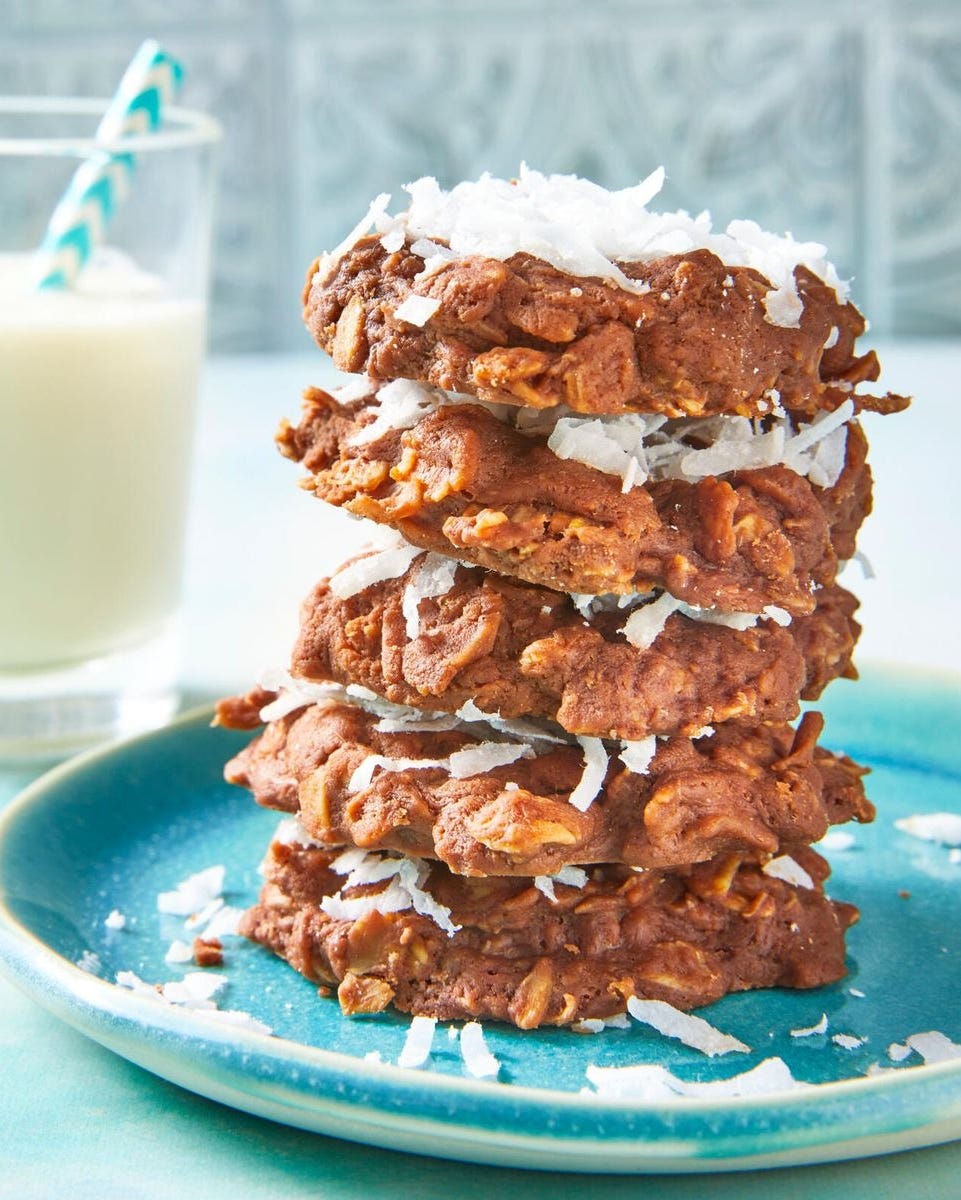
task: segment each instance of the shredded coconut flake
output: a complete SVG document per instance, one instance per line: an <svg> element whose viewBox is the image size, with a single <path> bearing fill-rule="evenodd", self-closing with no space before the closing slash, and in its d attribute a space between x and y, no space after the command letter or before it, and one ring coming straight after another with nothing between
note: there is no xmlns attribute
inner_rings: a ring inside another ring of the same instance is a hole
<svg viewBox="0 0 961 1200"><path fill-rule="evenodd" d="M522 759L529 759L535 757L535 752L529 745L493 742L482 742L451 753L449 760L449 767L452 778L461 779L484 774L498 767L510 764Z"/></svg>
<svg viewBox="0 0 961 1200"><path fill-rule="evenodd" d="M576 740L584 752L585 766L580 780L569 798L570 803L579 811L584 812L589 808L600 791L605 779L608 767L608 756L601 739L596 737L578 736Z"/></svg>
<svg viewBox="0 0 961 1200"><path fill-rule="evenodd" d="M571 1025L572 1032L596 1034L612 1028L621 1029L628 1029L631 1023L627 1013L619 1013L607 1018L585 1018Z"/></svg>
<svg viewBox="0 0 961 1200"><path fill-rule="evenodd" d="M486 1043L480 1023L473 1021L464 1025L460 1033L459 1043L465 1068L472 1077L480 1079L496 1079L500 1070L500 1062L490 1051Z"/></svg>
<svg viewBox="0 0 961 1200"><path fill-rule="evenodd" d="M340 892L321 898L321 909L334 919L351 921L375 911L383 913L403 911L413 907L416 912L431 919L450 936L461 927L451 920L450 910L436 901L422 886L430 870L421 860L377 854L355 849L342 852L331 864L331 869L347 878ZM386 880L391 881L385 890L352 897L343 897L342 890Z"/></svg>
<svg viewBox="0 0 961 1200"><path fill-rule="evenodd" d="M849 850L856 844L856 840L852 834L842 830L831 830L816 844L819 850L842 852Z"/></svg>
<svg viewBox="0 0 961 1200"><path fill-rule="evenodd" d="M357 560L344 567L330 579L330 591L340 599L346 599L380 582L404 575L414 561L423 551L419 548L405 544L393 546Z"/></svg>
<svg viewBox="0 0 961 1200"><path fill-rule="evenodd" d="M813 891L815 886L811 876L791 857L787 855L782 855L770 860L762 869L764 873L773 878L781 880L794 886L799 886Z"/></svg>
<svg viewBox="0 0 961 1200"><path fill-rule="evenodd" d="M95 952L85 949L75 964L82 970L91 974L99 974L102 965L100 958Z"/></svg>
<svg viewBox="0 0 961 1200"><path fill-rule="evenodd" d="M157 900L157 909L162 913L187 917L203 910L222 895L225 875L225 866L217 865L192 875L179 883L174 891L159 893Z"/></svg>
<svg viewBox="0 0 961 1200"><path fill-rule="evenodd" d="M405 589L403 599L402 608L406 623L406 632L409 640L415 640L419 635L419 604L422 599L432 598L447 594L454 585L458 562L436 553L431 552L425 555L415 576Z"/></svg>
<svg viewBox="0 0 961 1200"><path fill-rule="evenodd" d="M857 1049L866 1043L867 1038L841 1033L832 1036L831 1041L842 1049L851 1050Z"/></svg>
<svg viewBox="0 0 961 1200"><path fill-rule="evenodd" d="M894 821L895 827L902 832L919 839L934 842L949 846L961 846L961 814L939 812L926 814L916 814Z"/></svg>
<svg viewBox="0 0 961 1200"><path fill-rule="evenodd" d="M701 1083L682 1081L665 1068L654 1064L607 1068L590 1065L585 1073L601 1098L659 1101L690 1097L710 1098L767 1095L810 1086L795 1079L786 1063L778 1057L771 1057L745 1072L724 1079Z"/></svg>
<svg viewBox="0 0 961 1200"><path fill-rule="evenodd" d="M192 961L193 957L193 950L190 944L178 939L171 943L165 955L165 961L172 964L183 964Z"/></svg>
<svg viewBox="0 0 961 1200"><path fill-rule="evenodd" d="M805 1038L823 1034L827 1031L828 1025L828 1017L824 1012L819 1021L813 1026L791 1030L789 1035L793 1038Z"/></svg>
<svg viewBox="0 0 961 1200"><path fill-rule="evenodd" d="M634 741L626 740L621 741L622 749L618 757L628 771L634 774L644 775L648 774L649 768L657 749L656 735L651 735L646 738Z"/></svg>
<svg viewBox="0 0 961 1200"><path fill-rule="evenodd" d="M424 1016L413 1016L397 1065L406 1068L421 1068L430 1057L437 1019Z"/></svg>
<svg viewBox="0 0 961 1200"><path fill-rule="evenodd" d="M187 973L182 980L163 984L161 993L165 1001L188 1008L215 1008L214 999L228 984L225 975L209 971Z"/></svg>
<svg viewBox="0 0 961 1200"><path fill-rule="evenodd" d="M632 996L627 1003L628 1012L637 1021L651 1026L664 1036L673 1038L712 1057L733 1052L750 1052L750 1047L733 1036L722 1033L702 1018L686 1013L663 1001L653 1000L642 1000Z"/></svg>
<svg viewBox="0 0 961 1200"><path fill-rule="evenodd" d="M437 311L440 307L440 300L428 297L410 294L393 313L395 318L421 328Z"/></svg>
<svg viewBox="0 0 961 1200"><path fill-rule="evenodd" d="M119 910L113 909L105 919L104 924L106 928L117 931L125 929L127 923L126 918Z"/></svg>
<svg viewBox="0 0 961 1200"><path fill-rule="evenodd" d="M325 844L313 838L304 827L298 816L286 817L280 821L273 834L272 841L284 845L299 845L305 847L321 847Z"/></svg>
<svg viewBox="0 0 961 1200"><path fill-rule="evenodd" d="M557 900L554 884L557 883L581 889L586 885L588 876L586 871L581 868L569 865L562 868L552 875L543 875L535 876L532 884L554 904Z"/></svg>
<svg viewBox="0 0 961 1200"><path fill-rule="evenodd" d="M219 939L225 936L239 936L239 924L243 914L243 910L232 906L224 905L213 916L206 926L203 932L206 939Z"/></svg>
<svg viewBox="0 0 961 1200"><path fill-rule="evenodd" d="M961 1046L950 1039L943 1033L939 1031L930 1031L914 1034L905 1039L907 1046L918 1053L926 1064L932 1064L961 1058Z"/></svg>

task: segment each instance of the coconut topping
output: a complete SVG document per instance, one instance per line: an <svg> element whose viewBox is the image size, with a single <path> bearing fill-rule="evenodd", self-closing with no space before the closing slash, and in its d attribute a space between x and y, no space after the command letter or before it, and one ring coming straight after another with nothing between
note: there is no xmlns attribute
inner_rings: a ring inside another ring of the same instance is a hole
<svg viewBox="0 0 961 1200"><path fill-rule="evenodd" d="M404 911L412 907L416 912L431 919L451 937L460 927L451 920L450 910L436 901L422 887L429 874L429 869L423 861L405 857L373 854L362 850L347 850L330 864L334 872L348 876L339 893L322 898L321 909L335 920L353 921L371 912L385 913ZM387 889L352 897L343 897L342 890L389 880Z"/></svg>
<svg viewBox="0 0 961 1200"><path fill-rule="evenodd" d="M349 563L330 578L330 591L340 599L346 599L377 583L404 575L414 561L424 551L399 540L397 544Z"/></svg>
<svg viewBox="0 0 961 1200"><path fill-rule="evenodd" d="M781 855L770 860L762 869L764 873L773 878L779 879L793 886L799 886L812 890L815 886L809 874L790 855Z"/></svg>
<svg viewBox="0 0 961 1200"><path fill-rule="evenodd" d="M585 766L580 780L568 799L573 807L583 812L589 808L600 791L608 770L608 756L601 739L596 737L578 736L576 740L584 752Z"/></svg>
<svg viewBox="0 0 961 1200"><path fill-rule="evenodd" d="M414 247L423 239L438 249L425 255L425 272L440 257L440 245L457 257L476 255L503 261L518 253L527 253L571 275L602 279L631 292L644 294L650 287L631 279L618 265L708 249L728 266L755 268L771 285L764 301L766 320L775 325L798 328L803 307L794 280L795 269L802 264L822 279L843 303L849 290L828 260L823 245L796 241L790 234L774 235L748 220L731 221L723 233L714 232L708 212L692 217L685 211L655 213L647 207L661 189L666 173L659 167L634 187L613 191L571 175L545 175L522 164L516 181L499 180L486 173L475 182L462 182L447 192L430 176L406 185L410 201L407 210L393 217L387 214L388 197L378 195L361 222L335 250L322 258L317 274L326 279L346 252L373 227L388 250L400 248L399 232Z"/></svg>
<svg viewBox="0 0 961 1200"><path fill-rule="evenodd" d="M402 608L406 622L407 639L414 640L419 636L419 604L422 599L432 598L447 594L453 588L458 561L436 553L432 552L426 554L412 580L405 589L402 602Z"/></svg>
<svg viewBox="0 0 961 1200"><path fill-rule="evenodd" d="M557 902L554 886L557 883L578 888L583 888L588 880L587 872L581 868L568 865L551 875L544 875L534 876L533 885L553 903Z"/></svg>

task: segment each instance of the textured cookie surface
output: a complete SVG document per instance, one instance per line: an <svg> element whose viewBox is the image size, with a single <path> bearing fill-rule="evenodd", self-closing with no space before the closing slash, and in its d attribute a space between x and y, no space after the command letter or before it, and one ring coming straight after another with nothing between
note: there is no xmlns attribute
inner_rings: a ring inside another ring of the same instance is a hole
<svg viewBox="0 0 961 1200"><path fill-rule="evenodd" d="M647 263L618 263L621 272L647 291L629 291L606 280L571 275L523 252L502 261L474 256L449 263L428 278L417 280L425 261L407 245L389 253L375 236L362 239L329 270L311 266L304 294L304 319L311 333L343 372L365 372L378 379L410 378L491 401L540 408L562 404L585 413L649 412L676 417L730 413L754 417L770 413L775 393L790 410L810 414L843 404L853 384L878 378L878 362L873 352L857 357L853 346L866 326L859 312L802 265L794 275L803 310L796 329L769 322L764 303L771 284L755 269L728 266L707 249L662 257ZM412 296L438 302L422 326L397 313ZM861 398L860 405L890 412L904 406L901 397Z"/></svg>
<svg viewBox="0 0 961 1200"><path fill-rule="evenodd" d="M292 672L301 678L363 685L394 703L454 712L471 700L485 713L550 718L572 733L635 740L654 734L685 734L726 721L782 721L797 716L799 694L813 700L828 679L850 672L851 653L858 633L853 596L836 586L818 592L822 600L810 616L796 618L785 628L768 617L744 630L673 613L649 647L631 645L622 631L634 617L615 606L584 618L568 596L476 568L458 566L448 592L418 599L414 629L404 607L421 567L418 559L402 577L384 580L341 599L334 591L339 577L321 581L304 603L300 630L292 655Z"/></svg>

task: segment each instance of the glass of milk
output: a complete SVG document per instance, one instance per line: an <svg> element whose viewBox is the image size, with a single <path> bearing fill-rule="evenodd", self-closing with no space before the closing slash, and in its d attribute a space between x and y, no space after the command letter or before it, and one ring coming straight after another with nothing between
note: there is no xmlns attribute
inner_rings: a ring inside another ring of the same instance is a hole
<svg viewBox="0 0 961 1200"><path fill-rule="evenodd" d="M164 723L178 706L177 624L198 376L204 349L211 204L219 125L206 115L169 108L160 132L124 140L137 159L128 194L72 290L36 290L34 254L50 217L75 168L95 150L91 138L107 101L0 98L0 760L61 757L83 746Z"/></svg>

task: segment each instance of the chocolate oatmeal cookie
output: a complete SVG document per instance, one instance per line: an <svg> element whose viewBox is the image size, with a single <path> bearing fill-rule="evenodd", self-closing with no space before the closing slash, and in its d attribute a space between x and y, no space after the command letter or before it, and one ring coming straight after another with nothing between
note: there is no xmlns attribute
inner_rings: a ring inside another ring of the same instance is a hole
<svg viewBox="0 0 961 1200"><path fill-rule="evenodd" d="M380 581L341 599L335 592L338 577L320 582L305 602L292 660L293 674L302 678L361 684L396 704L453 712L471 700L485 713L550 718L574 734L634 739L651 735L691 734L704 726L729 721L784 721L797 716L799 695L813 700L828 680L851 672L851 654L859 628L851 617L857 602L836 586L821 590L815 612L784 627L769 617L740 629L674 612L646 648L631 644L622 632L637 615L614 605L584 617L567 595L459 564L446 593L416 599L416 629L404 601L416 584L422 561L417 559L402 577Z"/></svg>
<svg viewBox="0 0 961 1200"><path fill-rule="evenodd" d="M244 915L240 932L267 946L321 988L336 987L342 1010L349 1015L382 1011L387 1006L444 1020L493 1018L527 1029L622 1013L629 997L661 999L683 1009L707 1004L730 992L776 986L811 988L844 977L844 930L858 917L855 907L826 899L821 886L828 869L822 858L804 847L794 852L812 886L793 885L765 873L758 863L731 856L671 873L609 866L590 869L579 886L553 882L551 899L531 879L455 877L439 863L428 867L411 859L395 861L396 877L355 886L336 853L283 840L270 845L260 902Z"/></svg>
<svg viewBox="0 0 961 1200"><path fill-rule="evenodd" d="M350 845L439 859L458 875L551 875L569 864L620 862L644 868L675 867L730 853L776 853L782 845L819 841L831 824L874 817L861 785L862 767L817 746L822 720L809 711L796 731L784 723L743 731L728 726L695 740L679 738L659 742L643 772L632 771L619 759L620 744L610 742L608 767L596 799L582 811L569 802L584 772L584 753L579 745L548 740L514 743L519 757L502 765L484 766L483 747L492 740L509 747L506 737L476 722L436 730L395 726L384 732L378 717L355 705L331 701L311 704L274 721L224 769L227 781L250 788L259 804L298 815L306 833L327 847ZM481 746L470 774L454 775L457 754ZM237 723L239 699L223 713L223 724ZM249 702L254 718L265 697L256 693ZM376 755L369 779L362 765Z"/></svg>
<svg viewBox="0 0 961 1200"><path fill-rule="evenodd" d="M707 249L616 265L640 289L629 291L606 280L572 275L524 252L501 260L475 256L456 259L420 281L426 261L407 244L388 252L375 235L360 240L330 268L312 264L304 291L304 319L312 335L343 372L366 372L376 380L411 378L494 402L538 408L562 405L584 413L650 412L682 417L728 413L754 417L769 414L777 396L787 409L808 415L843 404L854 385L879 377L874 351L857 357L853 346L866 326L860 313L807 268L798 266L794 280L803 308L797 328L771 324L764 303L772 284L753 268L727 265ZM413 295L438 303L421 326L397 313ZM897 411L908 402L891 394L881 397L857 396L859 407L885 412Z"/></svg>
<svg viewBox="0 0 961 1200"><path fill-rule="evenodd" d="M778 465L699 480L662 479L624 490L621 478L576 461L557 458L542 436L523 434L479 405L453 404L436 408L407 429L391 429L371 441L356 441L375 419L375 408L368 399L342 403L317 388L307 391L300 425L284 424L278 433L279 449L310 472L303 485L327 502L396 529L412 544L558 590L579 593L627 593L660 587L692 605L757 612L772 604L801 614L814 608L813 586L833 581L840 556L849 558L857 529L870 508L870 474L866 464L864 434L856 422L848 426L845 465L835 485L822 489L787 467Z"/></svg>

